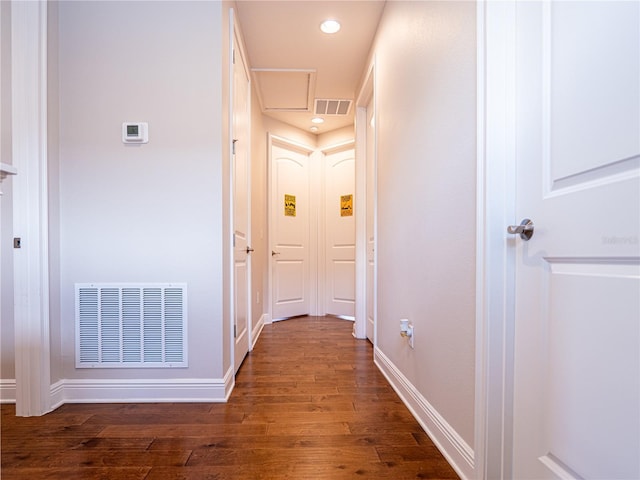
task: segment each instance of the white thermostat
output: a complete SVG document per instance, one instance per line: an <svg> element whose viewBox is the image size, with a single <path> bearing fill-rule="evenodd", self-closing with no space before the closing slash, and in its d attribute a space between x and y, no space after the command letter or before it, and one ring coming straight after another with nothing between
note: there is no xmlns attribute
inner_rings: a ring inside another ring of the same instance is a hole
<svg viewBox="0 0 640 480"><path fill-rule="evenodd" d="M122 125L122 139L123 143L128 143L139 144L148 143L148 124L145 122L124 122Z"/></svg>

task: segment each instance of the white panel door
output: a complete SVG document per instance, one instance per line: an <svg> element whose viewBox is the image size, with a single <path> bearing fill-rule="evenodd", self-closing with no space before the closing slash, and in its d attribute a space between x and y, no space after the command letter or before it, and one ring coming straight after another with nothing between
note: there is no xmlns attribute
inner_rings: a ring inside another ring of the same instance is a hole
<svg viewBox="0 0 640 480"><path fill-rule="evenodd" d="M273 144L271 148L271 228L272 250L272 319L277 320L310 313L309 222L309 153L280 145Z"/></svg>
<svg viewBox="0 0 640 480"><path fill-rule="evenodd" d="M527 242L515 235L508 240L516 252L513 478L640 479L640 174L640 2L516 2L516 220L530 218L534 224L534 236Z"/></svg>
<svg viewBox="0 0 640 480"><path fill-rule="evenodd" d="M234 34L233 93L233 170L232 174L233 182L233 220L234 242L234 336L235 340L234 353L235 372L239 368L249 349L249 322L250 310L249 303L250 295L249 256L250 248L248 243L250 194L249 183L249 153L250 131L249 77L245 62L241 51L238 47L238 38Z"/></svg>
<svg viewBox="0 0 640 480"><path fill-rule="evenodd" d="M374 344L375 293L375 212L376 178L375 141L374 102L372 98L367 107L366 154L366 255L367 259L366 282L366 337Z"/></svg>
<svg viewBox="0 0 640 480"><path fill-rule="evenodd" d="M326 256L326 290L325 310L328 314L355 317L355 212L353 203L355 184L355 153L352 148L348 150L325 155L325 234Z"/></svg>

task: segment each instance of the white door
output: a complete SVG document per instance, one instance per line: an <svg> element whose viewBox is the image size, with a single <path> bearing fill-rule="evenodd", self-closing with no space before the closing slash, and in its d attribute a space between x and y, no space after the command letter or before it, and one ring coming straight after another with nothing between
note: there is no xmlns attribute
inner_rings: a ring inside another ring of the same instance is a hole
<svg viewBox="0 0 640 480"><path fill-rule="evenodd" d="M234 279L234 336L235 340L234 353L235 372L239 368L249 349L249 318L250 314L249 299L250 279L249 256L250 248L248 243L250 194L249 183L249 153L250 129L249 78L242 52L238 47L238 38L234 34L233 89L233 170L232 174L233 182Z"/></svg>
<svg viewBox="0 0 640 480"><path fill-rule="evenodd" d="M283 143L276 143L272 137L271 148L271 212L270 233L272 253L272 319L277 320L310 313L309 217L309 151L300 150L291 145Z"/></svg>
<svg viewBox="0 0 640 480"><path fill-rule="evenodd" d="M354 204L355 174L355 157L353 147L346 150L326 154L324 159L325 195L326 290L325 311L329 314L351 317L355 316L355 217Z"/></svg>
<svg viewBox="0 0 640 480"><path fill-rule="evenodd" d="M516 255L513 478L640 479L640 176L640 2L550 2L516 2L516 212L515 224L528 217L534 224L533 237L527 242L515 235L508 240Z"/></svg>
<svg viewBox="0 0 640 480"><path fill-rule="evenodd" d="M376 180L375 143L374 103L372 97L366 109L367 120L366 131L366 241L366 255L367 259L366 274L366 337L374 344L375 291L375 202Z"/></svg>

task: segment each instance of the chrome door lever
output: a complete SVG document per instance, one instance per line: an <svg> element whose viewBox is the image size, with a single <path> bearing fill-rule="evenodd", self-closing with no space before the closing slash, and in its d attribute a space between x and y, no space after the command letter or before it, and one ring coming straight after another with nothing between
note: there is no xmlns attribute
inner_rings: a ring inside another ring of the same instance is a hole
<svg viewBox="0 0 640 480"><path fill-rule="evenodd" d="M272 253L272 257L273 256L280 254L280 252L277 252L272 250L271 255Z"/></svg>
<svg viewBox="0 0 640 480"><path fill-rule="evenodd" d="M512 225L508 226L507 231L510 234L519 234L522 240L527 241L533 236L534 230L534 225L531 219L526 218L522 220L521 224L516 226Z"/></svg>
<svg viewBox="0 0 640 480"><path fill-rule="evenodd" d="M254 251L254 249L248 246L246 248L246 252L247 254Z"/></svg>

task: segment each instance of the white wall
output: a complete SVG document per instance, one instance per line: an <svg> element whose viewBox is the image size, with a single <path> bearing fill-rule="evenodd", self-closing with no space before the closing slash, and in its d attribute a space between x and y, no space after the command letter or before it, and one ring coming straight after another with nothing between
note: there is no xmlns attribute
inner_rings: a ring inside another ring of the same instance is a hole
<svg viewBox="0 0 640 480"><path fill-rule="evenodd" d="M345 142L354 140L355 136L354 125L344 127L328 132L317 135L317 146L320 148L328 147L340 144Z"/></svg>
<svg viewBox="0 0 640 480"><path fill-rule="evenodd" d="M0 292L0 379L11 380L15 378L14 343L13 312L13 250L12 246L13 228L12 203L12 181L9 175L2 183L2 188L0 220L0 238L1 258L0 271L2 288ZM12 164L11 118L11 2L1 1L0 6L0 123L0 163Z"/></svg>
<svg viewBox="0 0 640 480"><path fill-rule="evenodd" d="M60 214L60 312L51 322L57 322L65 379L161 378L221 378L229 365L228 325L223 325L224 258L225 192L229 191L223 180L225 164L223 92L226 17L219 2L60 2L59 11L60 166L59 170ZM188 287L188 327L189 369L75 370L74 365L74 286L76 282L186 282ZM149 124L149 144L136 146L121 143L121 124L125 121L143 121Z"/></svg>
<svg viewBox="0 0 640 480"><path fill-rule="evenodd" d="M47 46L48 50L47 61L47 154L48 188L49 200L48 204L49 222L48 238L49 248L49 285L50 319L59 319L60 305L60 199L59 122L59 78L58 59L59 49L58 8L59 2L49 2L47 10ZM50 336L51 340L50 349L50 368L51 384L55 383L63 378L62 355L60 338L62 338L60 321L50 322Z"/></svg>
<svg viewBox="0 0 640 480"><path fill-rule="evenodd" d="M414 393L413 405L442 444L445 452L463 474L469 475L473 466L461 459L473 448L474 430L475 256L475 159L476 98L475 59L476 51L475 4L471 2L387 2L372 53L375 57L378 147L378 303L377 336L378 361L385 360L387 372L395 375L393 382L407 393ZM415 325L415 349L411 349L399 333L400 318L407 318ZM438 426L430 423L426 411L434 413L445 422ZM453 435L452 444L445 437L444 430ZM411 387L401 386L403 379L410 383Z"/></svg>

